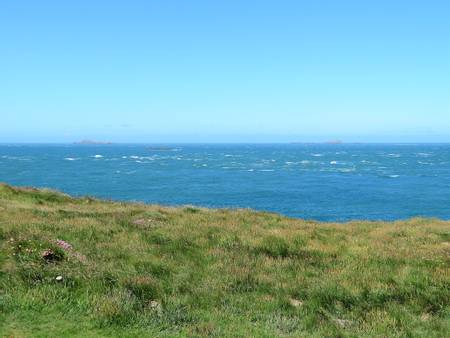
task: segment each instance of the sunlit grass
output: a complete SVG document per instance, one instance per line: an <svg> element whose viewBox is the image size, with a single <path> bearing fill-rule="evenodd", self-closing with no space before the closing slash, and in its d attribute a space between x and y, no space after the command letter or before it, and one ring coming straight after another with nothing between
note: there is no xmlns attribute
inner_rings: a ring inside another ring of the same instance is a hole
<svg viewBox="0 0 450 338"><path fill-rule="evenodd" d="M90 198L75 199L57 192L31 189L22 189L0 185L0 336L150 336L154 337L193 336L271 337L326 336L386 336L445 337L449 331L450 269L450 222L432 219L416 219L394 222L375 222L357 221L343 224L323 223L286 218L276 214L243 210L210 210L196 207L174 208L102 201ZM71 243L72 249L58 247L57 239ZM44 250L52 250L52 255L43 256Z"/></svg>

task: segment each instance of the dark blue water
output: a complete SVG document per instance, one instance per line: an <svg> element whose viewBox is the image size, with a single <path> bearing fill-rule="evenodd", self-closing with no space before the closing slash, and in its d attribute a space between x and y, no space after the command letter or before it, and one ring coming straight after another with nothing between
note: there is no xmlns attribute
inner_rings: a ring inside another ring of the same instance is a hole
<svg viewBox="0 0 450 338"><path fill-rule="evenodd" d="M190 204L211 207L247 207L278 212L289 216L321 220L377 219L388 220L421 216L429 216L450 219L450 145L388 145L340 144L336 145L318 144L275 144L271 145L176 145L162 146L140 145L0 145L0 180L8 184L55 188L74 195L88 195L117 200L132 200L169 205Z"/></svg>

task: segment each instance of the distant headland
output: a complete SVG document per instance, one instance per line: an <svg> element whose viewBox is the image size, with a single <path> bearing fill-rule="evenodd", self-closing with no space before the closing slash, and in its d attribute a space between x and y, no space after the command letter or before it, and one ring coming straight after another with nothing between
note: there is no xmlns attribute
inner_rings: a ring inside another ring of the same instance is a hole
<svg viewBox="0 0 450 338"><path fill-rule="evenodd" d="M100 141L85 139L82 140L77 142L74 142L74 144L89 145L105 145L114 144L111 142Z"/></svg>
<svg viewBox="0 0 450 338"><path fill-rule="evenodd" d="M322 142L289 142L292 144L341 144L345 143L341 140L337 139L333 140L330 140Z"/></svg>

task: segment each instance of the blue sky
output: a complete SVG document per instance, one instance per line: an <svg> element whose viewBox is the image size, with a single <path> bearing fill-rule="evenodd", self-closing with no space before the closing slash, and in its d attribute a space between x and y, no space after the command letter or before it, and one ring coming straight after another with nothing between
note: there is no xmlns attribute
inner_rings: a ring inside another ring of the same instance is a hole
<svg viewBox="0 0 450 338"><path fill-rule="evenodd" d="M0 142L70 142L84 138L122 142L266 142L321 141L338 138L347 141L391 142L450 142L450 1L383 1L312 0L308 1L169 1L35 1L5 0L0 5Z"/></svg>

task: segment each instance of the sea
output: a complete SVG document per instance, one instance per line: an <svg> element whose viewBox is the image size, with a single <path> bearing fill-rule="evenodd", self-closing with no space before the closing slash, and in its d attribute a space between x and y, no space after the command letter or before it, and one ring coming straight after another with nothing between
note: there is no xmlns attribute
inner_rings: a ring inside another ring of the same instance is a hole
<svg viewBox="0 0 450 338"><path fill-rule="evenodd" d="M0 181L17 186L45 187L59 190L75 196L89 196L122 201L135 201L172 206L187 205L217 208L249 208L262 211L276 212L291 217L322 221L379 220L396 220L420 216L450 219L450 144L100 144L0 144Z"/></svg>

